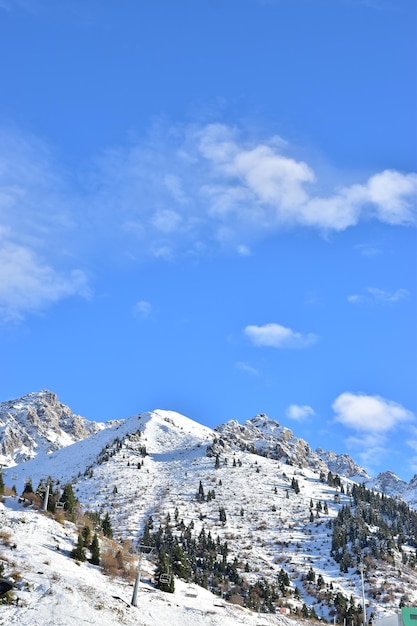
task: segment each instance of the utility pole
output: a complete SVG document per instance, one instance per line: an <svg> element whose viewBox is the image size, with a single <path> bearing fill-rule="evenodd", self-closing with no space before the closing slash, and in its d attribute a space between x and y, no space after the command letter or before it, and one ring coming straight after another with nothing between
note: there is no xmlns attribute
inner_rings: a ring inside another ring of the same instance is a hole
<svg viewBox="0 0 417 626"><path fill-rule="evenodd" d="M365 601L364 580L364 571L366 568L363 562L361 562L358 566L361 576L362 596L363 617L363 626L366 626L366 612Z"/></svg>

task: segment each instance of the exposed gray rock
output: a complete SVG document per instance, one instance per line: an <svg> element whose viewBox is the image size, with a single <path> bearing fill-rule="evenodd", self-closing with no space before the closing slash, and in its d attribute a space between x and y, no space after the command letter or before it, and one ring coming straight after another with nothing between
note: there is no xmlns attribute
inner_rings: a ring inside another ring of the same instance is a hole
<svg viewBox="0 0 417 626"><path fill-rule="evenodd" d="M11 465L33 458L40 452L49 453L76 442L89 436L109 426L111 423L101 423L93 422L73 413L69 407L59 401L57 395L47 390L43 390L38 392L30 393L20 398L0 403L0 457L3 465Z"/></svg>

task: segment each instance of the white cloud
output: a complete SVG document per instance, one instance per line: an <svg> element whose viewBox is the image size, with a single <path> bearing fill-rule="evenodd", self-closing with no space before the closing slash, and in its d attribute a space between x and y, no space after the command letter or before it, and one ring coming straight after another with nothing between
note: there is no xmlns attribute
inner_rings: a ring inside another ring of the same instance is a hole
<svg viewBox="0 0 417 626"><path fill-rule="evenodd" d="M417 187L417 175L387 170L375 174L365 181L335 189L330 181L320 181L311 164L292 155L290 145L278 136L260 139L247 138L239 128L221 124L210 124L203 126L152 127L148 139L111 149L90 162L82 173L64 171L51 148L37 138L19 132L15 129L0 129L0 233L7 243L8 254L25 251L34 275L49 271L48 288L44 288L44 303L56 301L59 294L79 293L83 289L74 277L71 259L89 256L96 258L122 255L128 260L151 256L169 261L181 255L200 255L219 245L244 257L249 255L252 243L283 228L303 226L323 230L342 230L364 219L375 218L390 224L409 224L415 222L415 194ZM303 335L278 325L248 328L253 342L276 346L307 346L316 340L315 335ZM10 308L23 314L25 301L29 310L41 307L41 288L37 289L38 305L30 297L12 296L13 290L3 286L2 305L4 311L9 297ZM378 301L397 302L406 295L405 290L390 293L371 289L366 296ZM363 296L353 295L351 301L360 301Z"/></svg>
<svg viewBox="0 0 417 626"><path fill-rule="evenodd" d="M34 137L24 135L14 130L0 129L0 317L4 320L21 320L29 313L38 312L66 297L91 295L86 275L81 269L74 269L71 259L76 256L75 248L81 237L73 189L55 164L55 160L49 147Z"/></svg>
<svg viewBox="0 0 417 626"><path fill-rule="evenodd" d="M85 274L79 270L73 270L67 274L59 273L47 264L28 248L11 243L3 242L0 251L0 317L6 321L19 321L28 313L37 312L65 297L79 295L87 298L90 292Z"/></svg>
<svg viewBox="0 0 417 626"><path fill-rule="evenodd" d="M311 163L293 156L291 146L279 137L273 136L259 139L247 138L241 129L220 123L201 126L188 125L171 127L154 126L147 140L109 150L95 162L91 178L96 184L90 188L85 204L87 212L93 221L100 217L99 229L111 231L113 237L125 224L137 224L141 227L130 231L132 248L144 255L153 255L155 250L170 249L169 258L195 250L195 242L201 242L200 251L219 245L247 250L255 239L270 235L282 228L308 227L323 231L341 231L357 224L364 219L378 219L389 224L409 224L415 222L415 193L417 189L417 175L388 170L375 174L367 180L335 188L331 180L320 180Z"/></svg>
<svg viewBox="0 0 417 626"><path fill-rule="evenodd" d="M244 332L253 344L260 347L289 348L302 348L307 347L315 343L319 339L315 334L304 334L291 330L291 329L275 323L270 323L263 326L250 325L245 328Z"/></svg>
<svg viewBox="0 0 417 626"><path fill-rule="evenodd" d="M170 192L175 200L181 203L184 203L188 201L188 199L184 191L182 182L181 177L170 174L166 174L163 180L163 183Z"/></svg>
<svg viewBox="0 0 417 626"><path fill-rule="evenodd" d="M307 405L290 405L286 411L286 416L291 419L297 421L303 421L315 415L315 412L313 408Z"/></svg>
<svg viewBox="0 0 417 626"><path fill-rule="evenodd" d="M251 256L251 251L249 247L245 245L238 245L237 247L237 251L239 255L244 256Z"/></svg>
<svg viewBox="0 0 417 626"><path fill-rule="evenodd" d="M347 448L355 453L360 462L367 470L371 475L375 473L375 468L380 467L382 462L388 458L393 451L389 449L388 441L386 435L376 432L370 433L361 433L361 437L355 436L351 436L346 439Z"/></svg>
<svg viewBox="0 0 417 626"><path fill-rule="evenodd" d="M381 254L381 249L375 246L367 244L358 244L354 247L364 256L372 257Z"/></svg>
<svg viewBox="0 0 417 626"><path fill-rule="evenodd" d="M134 308L134 312L136 316L143 318L148 318L152 313L152 307L151 303L147 301L142 300L137 302Z"/></svg>
<svg viewBox="0 0 417 626"><path fill-rule="evenodd" d="M248 146L240 143L237 130L220 124L212 124L197 132L200 154L213 165L212 178L218 177L217 181L204 186L204 191L212 199L214 216L226 218L239 213L239 218L258 223L258 227L278 227L284 225L304 225L326 230L343 230L358 223L362 217L369 215L389 224L410 224L415 222L417 174L403 174L397 171L387 170L370 177L365 183L359 183L344 187L324 197L314 192L313 184L317 182L317 177L311 166L303 161L297 160L283 153L287 146L283 142L269 141Z"/></svg>
<svg viewBox="0 0 417 626"><path fill-rule="evenodd" d="M414 419L413 413L397 403L383 398L379 396L371 396L359 393L357 394L345 392L336 399L332 406L335 413L335 421L341 423L350 428L360 431L378 433L382 433L390 430L403 422L408 422Z"/></svg>
<svg viewBox="0 0 417 626"><path fill-rule="evenodd" d="M390 170L386 170L373 176L368 180L367 189L369 200L374 206L374 210L379 220L391 224L403 224L415 222L415 207L417 188L417 174L413 173L405 175L397 171Z"/></svg>
<svg viewBox="0 0 417 626"><path fill-rule="evenodd" d="M236 364L236 368L255 376L259 376L259 372L257 369L250 365L244 362L239 362L237 363Z"/></svg>
<svg viewBox="0 0 417 626"><path fill-rule="evenodd" d="M396 303L409 297L409 293L408 290L401 288L393 292L391 292L377 288L371 287L366 289L366 294L354 294L347 297L348 301L352 303L372 302L389 304Z"/></svg>
<svg viewBox="0 0 417 626"><path fill-rule="evenodd" d="M155 213L154 217L152 219L152 223L156 229L165 233L172 233L176 231L180 226L182 219L180 215L176 212L171 210L166 209Z"/></svg>

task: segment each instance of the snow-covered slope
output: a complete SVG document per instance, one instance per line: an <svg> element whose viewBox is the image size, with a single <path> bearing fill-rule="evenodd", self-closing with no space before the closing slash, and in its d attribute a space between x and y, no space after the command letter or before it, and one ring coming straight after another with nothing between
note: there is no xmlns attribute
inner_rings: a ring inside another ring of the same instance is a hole
<svg viewBox="0 0 417 626"><path fill-rule="evenodd" d="M10 605L2 605L0 609L0 625L5 626L73 626L79 624L110 626L117 624L128 626L167 626L174 623L183 626L234 626L238 624L250 626L264 625L297 626L297 622L284 617L270 616L260 617L250 611L224 603L205 589L194 587L191 591L186 583L177 580L175 594L166 594L155 589L147 580L154 567L152 563L145 560L142 566L143 576L137 597L137 606L132 606L133 584L119 578L111 578L103 574L100 568L86 562L79 563L70 558L69 554L76 544L77 528L69 522L59 524L49 516L29 508L24 508L17 499L8 497L0 507L1 534L0 547L1 562L5 563L6 575L14 577L16 585L14 589L15 602ZM138 559L136 555L132 564L136 570ZM106 549L105 541L101 540L102 551Z"/></svg>

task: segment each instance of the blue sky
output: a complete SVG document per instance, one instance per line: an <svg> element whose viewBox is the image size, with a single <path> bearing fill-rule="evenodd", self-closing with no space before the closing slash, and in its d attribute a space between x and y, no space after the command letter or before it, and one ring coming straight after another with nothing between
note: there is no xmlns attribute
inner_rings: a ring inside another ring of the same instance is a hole
<svg viewBox="0 0 417 626"><path fill-rule="evenodd" d="M47 388L78 413L100 422L158 408L176 410L210 427L234 418L242 422L261 412L287 426L313 446L348 453L373 474L389 468L408 481L417 470L416 62L416 5L412 0L123 0L0 0L0 400Z"/></svg>

